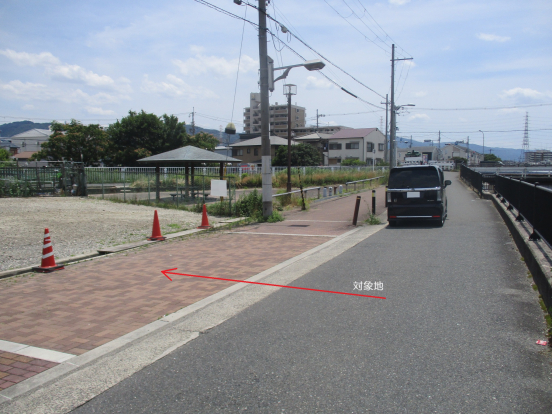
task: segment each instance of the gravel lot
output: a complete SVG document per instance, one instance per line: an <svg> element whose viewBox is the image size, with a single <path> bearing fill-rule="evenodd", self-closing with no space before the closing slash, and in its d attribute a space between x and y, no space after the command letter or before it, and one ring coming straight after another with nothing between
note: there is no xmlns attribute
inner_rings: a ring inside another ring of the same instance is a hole
<svg viewBox="0 0 552 414"><path fill-rule="evenodd" d="M139 206L94 199L64 197L60 198L0 198L0 271L40 264L44 229L49 228L56 258L60 259L75 255L92 252L100 248L142 240L151 235L154 207ZM163 234L194 228L201 224L201 214L176 210L158 209L159 218ZM215 223L225 218L209 217L210 223Z"/></svg>

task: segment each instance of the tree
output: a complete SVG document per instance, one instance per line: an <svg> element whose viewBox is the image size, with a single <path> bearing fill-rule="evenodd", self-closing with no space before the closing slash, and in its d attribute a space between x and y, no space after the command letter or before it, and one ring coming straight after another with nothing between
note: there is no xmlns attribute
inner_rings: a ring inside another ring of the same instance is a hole
<svg viewBox="0 0 552 414"><path fill-rule="evenodd" d="M212 135L204 132L200 132L195 135L187 137L184 142L184 145L190 145L205 149L207 150L214 151L215 147L219 144L219 141Z"/></svg>
<svg viewBox="0 0 552 414"><path fill-rule="evenodd" d="M41 144L42 149L31 156L30 160L38 160L42 159L83 161L86 166L101 161L105 155L108 147L108 135L99 125L93 124L85 126L73 119L68 125L53 121L52 126L52 133L47 141Z"/></svg>
<svg viewBox="0 0 552 414"><path fill-rule="evenodd" d="M484 157L484 161L494 161L498 162L503 160L502 159L498 157L494 154L485 154Z"/></svg>
<svg viewBox="0 0 552 414"><path fill-rule="evenodd" d="M341 166L365 166L366 164L366 163L358 159L353 158L349 158L347 159L346 159L341 162Z"/></svg>
<svg viewBox="0 0 552 414"><path fill-rule="evenodd" d="M316 166L320 165L321 159L321 155L318 149L309 144L300 143L300 144L291 146L291 166ZM272 166L287 166L287 145L277 147L275 156L272 162Z"/></svg>
<svg viewBox="0 0 552 414"><path fill-rule="evenodd" d="M159 117L154 114L147 113L142 110L139 114L129 110L129 115L111 125L108 130L111 142L109 163L113 165L122 165L129 166L136 165L138 159L176 149L186 145L191 138L186 132L185 122L179 122L177 117L173 115L169 116L165 114Z"/></svg>
<svg viewBox="0 0 552 414"><path fill-rule="evenodd" d="M10 152L3 148L0 148L0 161L9 161L11 157L11 156Z"/></svg>

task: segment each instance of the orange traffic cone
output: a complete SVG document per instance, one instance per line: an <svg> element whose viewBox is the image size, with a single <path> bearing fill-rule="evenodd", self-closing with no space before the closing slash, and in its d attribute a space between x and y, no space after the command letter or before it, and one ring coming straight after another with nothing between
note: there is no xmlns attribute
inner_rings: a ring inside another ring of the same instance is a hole
<svg viewBox="0 0 552 414"><path fill-rule="evenodd" d="M56 265L52 245L48 228L46 228L44 234L44 239L43 252L42 257L41 266L37 267L33 267L34 271L47 273L52 271L64 269L64 265Z"/></svg>
<svg viewBox="0 0 552 414"><path fill-rule="evenodd" d="M160 228L157 210L155 210L154 215L153 227L152 232L152 236L148 238L147 239L147 240L154 241L161 241L166 240L166 237L162 236Z"/></svg>
<svg viewBox="0 0 552 414"><path fill-rule="evenodd" d="M203 204L202 221L201 225L196 228L201 229L207 229L213 227L209 225L209 223L207 213L207 209L205 204Z"/></svg>

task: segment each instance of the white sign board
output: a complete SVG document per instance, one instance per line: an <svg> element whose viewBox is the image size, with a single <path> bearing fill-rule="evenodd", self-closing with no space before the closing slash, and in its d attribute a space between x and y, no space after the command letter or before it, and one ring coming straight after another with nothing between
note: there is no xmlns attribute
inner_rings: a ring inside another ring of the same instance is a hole
<svg viewBox="0 0 552 414"><path fill-rule="evenodd" d="M211 180L211 191L210 195L214 197L228 197L227 185L227 181L225 180Z"/></svg>

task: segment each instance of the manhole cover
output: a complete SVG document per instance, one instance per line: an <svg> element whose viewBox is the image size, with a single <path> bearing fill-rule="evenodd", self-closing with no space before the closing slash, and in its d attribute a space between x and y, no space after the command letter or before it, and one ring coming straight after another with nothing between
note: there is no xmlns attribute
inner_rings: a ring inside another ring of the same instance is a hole
<svg viewBox="0 0 552 414"><path fill-rule="evenodd" d="M311 225L290 225L287 227L308 227Z"/></svg>

